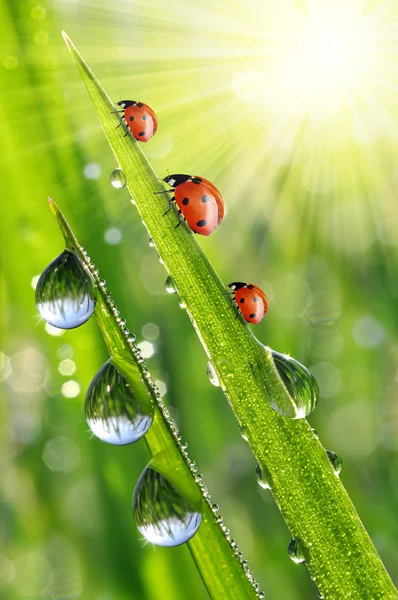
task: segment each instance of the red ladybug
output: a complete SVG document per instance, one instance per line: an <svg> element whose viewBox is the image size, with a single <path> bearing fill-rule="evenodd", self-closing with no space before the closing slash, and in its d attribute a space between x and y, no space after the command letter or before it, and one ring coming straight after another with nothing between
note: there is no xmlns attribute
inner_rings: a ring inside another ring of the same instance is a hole
<svg viewBox="0 0 398 600"><path fill-rule="evenodd" d="M143 142L147 142L156 132L158 126L156 114L154 112L149 106L141 102L127 100L123 100L117 103L123 110L118 112L124 112L123 117L136 140Z"/></svg>
<svg viewBox="0 0 398 600"><path fill-rule="evenodd" d="M268 310L268 302L265 293L258 287L251 284L240 282L233 282L228 285L233 291L235 300L242 314L246 321L255 324L259 323L265 316Z"/></svg>
<svg viewBox="0 0 398 600"><path fill-rule="evenodd" d="M196 233L207 236L221 223L225 211L223 198L215 186L209 181L201 177L182 174L172 174L162 180L174 189L174 196L171 201L175 201L179 208L178 215L182 214L191 230Z"/></svg>

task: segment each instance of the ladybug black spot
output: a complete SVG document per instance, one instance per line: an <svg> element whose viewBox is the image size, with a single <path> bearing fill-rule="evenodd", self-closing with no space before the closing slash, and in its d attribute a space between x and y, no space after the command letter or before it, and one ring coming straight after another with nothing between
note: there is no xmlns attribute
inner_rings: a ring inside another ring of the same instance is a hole
<svg viewBox="0 0 398 600"><path fill-rule="evenodd" d="M134 121L134 116L130 116L129 120L132 121Z"/></svg>
<svg viewBox="0 0 398 600"><path fill-rule="evenodd" d="M252 319L256 317L256 314L255 313L251 313L249 316L249 318L253 318Z"/></svg>
<svg viewBox="0 0 398 600"><path fill-rule="evenodd" d="M140 132L139 131L139 136L145 136L146 132L144 131Z"/></svg>
<svg viewBox="0 0 398 600"><path fill-rule="evenodd" d="M204 204L205 203L209 202L211 197L210 196L205 194L205 195L202 196L201 200Z"/></svg>
<svg viewBox="0 0 398 600"><path fill-rule="evenodd" d="M192 178L192 182L195 184L200 184L202 181L202 179L197 177L193 177L195 178Z"/></svg>
<svg viewBox="0 0 398 600"><path fill-rule="evenodd" d="M243 299L242 297L240 300L240 304L241 302L243 304L245 301L244 297Z"/></svg>
<svg viewBox="0 0 398 600"><path fill-rule="evenodd" d="M258 302L259 300L260 299L256 296L254 297L253 298L253 302Z"/></svg>
<svg viewBox="0 0 398 600"><path fill-rule="evenodd" d="M249 284L248 283L247 288L250 290L254 288L254 286L250 284Z"/></svg>
<svg viewBox="0 0 398 600"><path fill-rule="evenodd" d="M207 220L200 220L195 224L199 227L203 227L207 225Z"/></svg>
<svg viewBox="0 0 398 600"><path fill-rule="evenodd" d="M137 107L143 107L143 103L139 102L137 103Z"/></svg>
<svg viewBox="0 0 398 600"><path fill-rule="evenodd" d="M145 114L142 116L142 120L147 120L148 119L148 115Z"/></svg>
<svg viewBox="0 0 398 600"><path fill-rule="evenodd" d="M190 198L186 197L182 200L182 204L184 205L188 205L189 203L189 199Z"/></svg>

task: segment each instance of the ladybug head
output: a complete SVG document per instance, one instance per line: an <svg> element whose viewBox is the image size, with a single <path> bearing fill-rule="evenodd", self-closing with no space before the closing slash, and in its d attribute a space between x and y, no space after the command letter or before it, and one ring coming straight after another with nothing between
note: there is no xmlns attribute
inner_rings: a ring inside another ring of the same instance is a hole
<svg viewBox="0 0 398 600"><path fill-rule="evenodd" d="M229 287L234 291L235 291L244 287L247 287L247 284L243 282L233 282L229 284L228 283L228 288Z"/></svg>
<svg viewBox="0 0 398 600"><path fill-rule="evenodd" d="M133 106L143 107L143 103L135 101L129 100L122 100L117 103L121 108L125 109Z"/></svg>
<svg viewBox="0 0 398 600"><path fill-rule="evenodd" d="M171 174L173 175L169 175L163 179L163 181L172 187L176 187L181 184L184 183L190 179L191 177L190 175L182 174Z"/></svg>

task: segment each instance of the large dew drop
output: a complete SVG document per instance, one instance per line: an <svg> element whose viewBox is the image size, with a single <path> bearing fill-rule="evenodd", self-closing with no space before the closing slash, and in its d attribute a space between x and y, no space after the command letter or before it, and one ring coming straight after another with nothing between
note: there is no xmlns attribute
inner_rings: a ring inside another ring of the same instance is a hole
<svg viewBox="0 0 398 600"><path fill-rule="evenodd" d="M124 173L120 168L116 168L111 172L110 177L110 181L112 186L116 189L121 189L125 187L126 185L126 179Z"/></svg>
<svg viewBox="0 0 398 600"><path fill-rule="evenodd" d="M257 483L264 489L270 489L270 484L267 477L266 476L264 470L259 466L261 465L257 464L256 469L256 475Z"/></svg>
<svg viewBox="0 0 398 600"><path fill-rule="evenodd" d="M304 418L313 411L318 401L319 393L318 385L314 377L306 367L293 358L275 351L271 350L272 357L276 368L293 402L293 406L287 404L282 406L275 402L271 404L275 411L283 415L296 419Z"/></svg>
<svg viewBox="0 0 398 600"><path fill-rule="evenodd" d="M159 471L153 459L143 472L135 488L133 499L133 514L138 529L148 541L159 546L172 547L183 544L190 540L198 530L202 520L201 503L201 498L196 487L192 488L184 480L184 492L181 488L181 482L176 481L177 477L171 473L166 476Z"/></svg>
<svg viewBox="0 0 398 600"><path fill-rule="evenodd" d="M35 298L37 307L41 315L47 322L55 327L63 329L73 329L85 323L92 316L95 306L95 289L91 277L75 254L65 249L45 270L40 277L36 289Z"/></svg>
<svg viewBox="0 0 398 600"><path fill-rule="evenodd" d="M144 436L151 426L153 419L154 407L148 398L137 373L135 377L135 366L126 364L126 371L130 375L125 377L110 359L101 368L92 381L87 392L85 402L85 412L87 422L93 434L103 441L115 445L126 445L135 442ZM136 377L138 386L133 385Z"/></svg>

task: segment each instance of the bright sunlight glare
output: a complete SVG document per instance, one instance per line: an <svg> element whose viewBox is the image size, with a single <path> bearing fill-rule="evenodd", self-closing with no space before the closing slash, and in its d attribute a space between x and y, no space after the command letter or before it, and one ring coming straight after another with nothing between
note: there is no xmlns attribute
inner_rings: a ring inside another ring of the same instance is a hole
<svg viewBox="0 0 398 600"><path fill-rule="evenodd" d="M297 117L322 118L335 113L340 109L347 107L363 91L371 77L374 64L374 51L376 40L376 29L370 18L366 18L357 10L337 4L333 6L316 3L306 15L302 14L278 22L271 41L267 38L264 62L261 70L240 73L232 83L232 87L240 98L249 103L266 102L273 112Z"/></svg>

